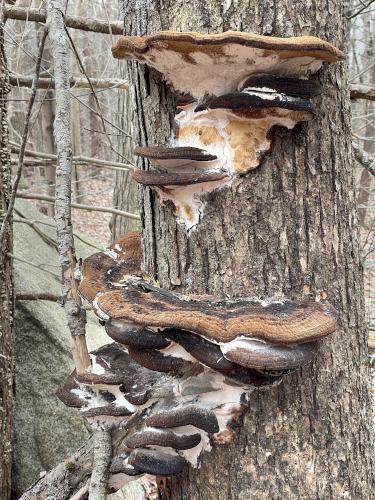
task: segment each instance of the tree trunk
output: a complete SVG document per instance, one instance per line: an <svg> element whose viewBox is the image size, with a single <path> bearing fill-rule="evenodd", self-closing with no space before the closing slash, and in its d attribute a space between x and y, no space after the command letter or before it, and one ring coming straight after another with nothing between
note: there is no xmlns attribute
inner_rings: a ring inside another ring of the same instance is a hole
<svg viewBox="0 0 375 500"><path fill-rule="evenodd" d="M363 169L360 177L358 199L358 203L359 207L358 212L358 216L360 225L366 227L366 216L368 212L367 206L369 202L372 183L373 181L371 174L365 169ZM369 15L364 24L364 33L366 48L363 66L365 67L371 65L371 61L373 61L375 53L374 47L373 30L371 29L373 24L372 20ZM375 144L373 141L375 138L375 128L374 121L370 118L365 129L365 133L361 132L359 134L370 139L363 142L363 149L367 152L373 155L375 151ZM362 106L363 114L370 114L375 109L372 101L366 101L364 106ZM369 82L375 82L375 66L369 70L368 79Z"/></svg>
<svg viewBox="0 0 375 500"><path fill-rule="evenodd" d="M0 487L1 499L6 500L10 498L11 488L12 444L14 385L14 345L13 322L14 302L13 287L12 263L8 253L12 253L12 226L11 221L4 235L5 240L4 251L0 256ZM4 49L3 24L0 18L0 212L1 216L6 212L11 192L11 171L10 156L8 147L7 96L10 89L8 81L8 69Z"/></svg>
<svg viewBox="0 0 375 500"><path fill-rule="evenodd" d="M124 157L135 163L137 163L132 154L133 146L130 136L133 134L133 123L136 118L137 109L133 105L134 100L133 89L128 90L119 92L118 99L118 124L120 128L130 135L128 137L121 135L119 137L117 149L123 156L119 161L125 161ZM114 200L114 206L119 209L134 213L139 212L139 192L136 184L129 172L116 172L115 177ZM139 222L134 220L114 215L111 220L110 225L113 239L116 239L128 232L139 229ZM132 70L119 61L121 78L129 79Z"/></svg>
<svg viewBox="0 0 375 500"><path fill-rule="evenodd" d="M200 223L188 236L183 226L177 224L171 205L162 205L154 194L147 189L142 191L143 241L146 271L159 280L161 286L181 292L220 293L234 297L245 296L268 297L282 295L294 299L304 297L326 297L338 309L340 331L322 343L317 360L312 365L286 377L281 385L264 391L253 391L242 429L232 444L217 447L203 457L202 467L198 470L191 469L172 483L172 499L336 499L340 498L367 499L371 497L371 461L369 379L361 265L359 254L350 132L350 112L345 63L324 67L317 76L323 85L324 95L315 100L318 110L316 121L298 126L293 131L277 130L273 151L256 170L234 182L231 187L210 194ZM207 32L220 32L232 29L279 36L316 35L344 49L345 22L342 2L317 0L301 3L284 0L246 1L165 1L162 5L157 1L122 0L122 10L126 35L144 35L167 29ZM136 144L163 144L168 140L173 121L172 96L156 72L129 61L129 76L135 89L128 116L136 111L133 122L133 136Z"/></svg>
<svg viewBox="0 0 375 500"><path fill-rule="evenodd" d="M54 91L49 90L44 93L39 92L39 96L45 95L46 100L41 107L38 118L38 126L34 132L33 137L33 141L35 145L33 149L47 153L56 154L56 149L53 134L53 124L55 117L55 103L54 99L55 95ZM54 196L55 190L55 183L56 165L43 166L42 173L42 180L45 185L44 191L47 196ZM52 58L50 46L47 41L43 54L46 61L50 61ZM43 204L47 216L54 217L54 206L51 204ZM40 27L40 25L36 25L35 28L38 32L37 41L39 45L43 33L44 27ZM42 2L38 1L37 8L40 8ZM48 63L47 68L52 69Z"/></svg>

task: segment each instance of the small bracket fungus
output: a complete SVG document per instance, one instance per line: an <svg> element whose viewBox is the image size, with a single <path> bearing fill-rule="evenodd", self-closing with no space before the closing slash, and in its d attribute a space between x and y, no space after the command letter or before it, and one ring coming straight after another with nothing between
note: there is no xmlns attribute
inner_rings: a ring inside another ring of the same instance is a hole
<svg viewBox="0 0 375 500"><path fill-rule="evenodd" d="M137 231L128 233L117 241L103 252L96 253L84 260L82 268L82 274L83 278L79 286L79 294L85 307L95 309L95 301L98 296L105 291L111 290L121 285L121 280L128 276L141 276L141 254L140 233Z"/></svg>
<svg viewBox="0 0 375 500"><path fill-rule="evenodd" d="M336 327L335 313L331 306L313 301L261 301L247 298L235 299L222 299L212 296L179 295L156 286L141 273L140 233L129 233L105 251L95 254L84 261L79 293L105 325L106 332L116 342L102 347L91 354L91 367L84 373L73 372L56 394L68 406L76 407L89 422L110 428L115 445L115 455L111 463L109 486L112 490L118 489L126 482L145 474L169 476L181 473L188 464L198 468L202 451L211 449L211 444L229 442L234 436L234 425L248 404L250 392L256 388L278 384L284 375L312 361L317 351L319 339L333 332Z"/></svg>
<svg viewBox="0 0 375 500"><path fill-rule="evenodd" d="M112 50L114 57L127 59L132 58L146 64L160 72L175 91L181 94L176 117L177 127L176 136L170 139L170 147L156 146L135 149L134 154L150 159L151 166L157 171L134 171L133 176L138 183L153 188L162 200L172 200L179 220L189 229L197 224L203 212L205 195L214 190L228 186L236 175L244 175L259 165L263 157L271 148L271 133L274 126L282 126L292 130L297 123L311 120L317 112L309 100L322 92L321 85L307 78L319 70L323 62L335 62L344 58L343 53L327 42L315 37L299 37L283 38L231 31L220 34L202 34L191 32L164 31L148 37L122 36Z"/></svg>

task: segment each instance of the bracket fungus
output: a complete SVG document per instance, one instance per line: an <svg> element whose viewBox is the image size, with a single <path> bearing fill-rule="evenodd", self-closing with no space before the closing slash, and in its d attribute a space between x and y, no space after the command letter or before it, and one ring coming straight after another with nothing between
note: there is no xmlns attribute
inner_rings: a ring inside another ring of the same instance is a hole
<svg viewBox="0 0 375 500"><path fill-rule="evenodd" d="M183 93L189 93L197 99L209 94L220 95L236 90L243 80L252 74L270 73L300 77L308 76L318 71L324 61L333 62L340 60L344 57L342 52L329 43L313 36L291 37L287 38L267 36L245 32L229 31L218 34L202 34L194 32L163 31L147 37L131 36L121 36L112 50L114 57L120 59L134 58L158 70L175 89Z"/></svg>
<svg viewBox="0 0 375 500"><path fill-rule="evenodd" d="M122 285L120 281L128 276L141 276L141 252L140 233L136 231L128 233L106 249L105 251L96 253L85 259L82 266L82 273L83 277L79 287L79 293L84 305L89 308L95 308L95 299L102 293Z"/></svg>
<svg viewBox="0 0 375 500"><path fill-rule="evenodd" d="M141 272L140 234L133 231L106 249L84 260L79 293L104 324L107 334L114 342L91 353L92 366L83 373L73 372L56 394L68 406L79 408L82 415L92 423L110 428L116 446L110 469L110 489L118 489L126 482L145 474L168 476L181 473L188 464L198 467L202 450L211 450L211 443L225 443L233 438L235 424L249 402L249 395L255 388L278 384L286 374L312 361L317 351L319 339L336 330L335 312L330 305L309 300L303 301L277 300L263 301L247 298L223 299L213 296L182 295L160 288Z"/></svg>
<svg viewBox="0 0 375 500"><path fill-rule="evenodd" d="M309 99L318 96L322 91L320 84L308 78L319 70L323 62L337 62L345 57L342 52L329 43L318 38L308 36L284 38L232 31L216 34L201 34L193 32L163 31L147 37L123 36L112 49L113 56L120 59L135 59L157 70L181 97L177 102L176 133L171 139L169 147L163 145L135 149L134 154L148 158L153 168L157 167L157 171L134 171L133 176L138 183L153 188L162 201L172 200L178 218L189 230L198 223L203 212L206 194L229 185L236 176L245 175L260 164L265 154L271 150L271 132L276 125L292 129L298 123L311 120L316 115L316 109Z"/></svg>

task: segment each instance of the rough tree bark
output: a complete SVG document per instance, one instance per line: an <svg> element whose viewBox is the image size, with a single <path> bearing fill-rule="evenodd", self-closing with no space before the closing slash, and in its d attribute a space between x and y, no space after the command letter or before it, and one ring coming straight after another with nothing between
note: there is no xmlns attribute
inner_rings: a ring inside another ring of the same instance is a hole
<svg viewBox="0 0 375 500"><path fill-rule="evenodd" d="M105 500L106 496L107 486L109 474L109 468L112 457L112 449L111 434L109 430L102 428L97 428L94 435L93 469L90 481L89 492L89 500Z"/></svg>
<svg viewBox="0 0 375 500"><path fill-rule="evenodd" d="M260 167L221 192L211 194L201 224L189 235L176 223L171 206L160 204L157 198L147 190L143 191L142 220L146 270L156 277L162 286L180 291L225 293L235 297L241 295L262 297L282 294L291 298L306 296L327 297L339 311L340 331L322 344L317 360L314 364L286 378L280 386L266 391L255 391L241 431L233 444L219 447L204 456L202 468L197 471L191 469L181 478L173 481L172 499L321 499L356 498L367 499L371 497L371 443L369 413L367 351L361 265L359 256L352 163L349 98L345 63L326 67L316 76L324 85L324 95L316 101L319 112L314 122L298 126L294 131L277 130L273 153L267 157ZM342 2L317 0L302 3L279 0L218 2L214 0L164 1L121 0L126 35L145 35L163 29L215 32L234 29L278 36L317 35L344 49L345 26ZM157 73L133 62L128 62L134 93L128 116L134 116L133 134L136 144L161 144L169 138L172 122L171 95Z"/></svg>
<svg viewBox="0 0 375 500"><path fill-rule="evenodd" d="M123 91L119 91L118 100L118 124L120 128L130 135L127 137L122 135L119 137L117 149L125 158L130 159L135 165L136 161L132 157L132 152L133 146L131 138L133 131L133 121L136 119L134 115L137 111L135 107L130 104L133 102L133 88ZM129 172L116 172L115 178L114 197L114 207L133 213L138 213L139 209L139 192L136 184ZM113 239L116 239L127 232L139 229L139 221L132 220L117 216L113 216L110 223ZM125 79L129 78L129 72L131 68L126 67L119 60L119 69L121 73L121 77ZM120 157L120 161L125 159Z"/></svg>
<svg viewBox="0 0 375 500"><path fill-rule="evenodd" d="M370 197L371 186L373 181L371 175L367 169L363 169L361 175L359 184L360 184L358 199L359 208L358 213L359 221L362 226L366 227L366 216L368 211L367 207ZM375 45L372 28L374 24L369 16L365 23L365 29L364 31L366 39L365 65L370 61L373 61L375 53ZM370 139L363 142L363 150L373 155L375 151L375 142L372 141L375 137L375 126L373 120L370 119L366 125L364 136ZM366 101L366 103L363 107L363 114L369 114L374 111L375 107L371 101ZM369 70L368 80L371 82L375 80L375 66Z"/></svg>
<svg viewBox="0 0 375 500"><path fill-rule="evenodd" d="M0 256L0 490L1 498L5 500L10 499L11 489L12 443L14 388L14 338L13 325L14 299L12 265L10 254L12 253L12 225L11 220L5 231L4 238L4 250ZM3 21L0 13L0 214L1 218L7 210L11 191L11 171L10 154L8 146L7 95L10 90L7 65L4 49L4 42Z"/></svg>

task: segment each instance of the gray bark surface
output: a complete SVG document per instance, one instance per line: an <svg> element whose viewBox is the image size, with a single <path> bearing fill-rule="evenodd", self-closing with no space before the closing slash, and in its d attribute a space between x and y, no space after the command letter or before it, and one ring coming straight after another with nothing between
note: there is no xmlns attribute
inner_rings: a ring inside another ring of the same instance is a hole
<svg viewBox="0 0 375 500"><path fill-rule="evenodd" d="M56 169L55 216L57 239L62 277L62 301L66 312L68 325L71 333L72 345L72 352L77 372L84 371L90 364L86 343L85 334L86 314L80 303L77 293L77 285L74 275L76 260L71 219L71 190L73 159L70 116L71 116L70 98L68 42L64 27L64 13L66 6L66 0L48 0L48 25L53 57L56 94L56 114L54 124L54 135L58 157L58 165Z"/></svg>
<svg viewBox="0 0 375 500"><path fill-rule="evenodd" d="M336 499L341 498L370 499L372 495L369 381L361 264L359 254L350 133L350 112L345 63L324 67L316 77L324 86L324 95L317 99L318 115L312 123L297 126L294 131L276 130L273 151L258 168L245 177L235 181L231 188L210 194L201 223L188 237L183 226L177 225L171 205L161 205L155 195L147 189L142 191L142 223L146 271L159 280L161 286L179 291L267 297L282 294L290 298L311 297L327 298L338 309L340 330L322 343L316 362L300 371L287 377L280 386L264 391L254 391L242 428L232 444L218 447L204 456L201 470L190 470L181 478L172 481L172 499ZM344 49L345 28L342 2L315 0L305 3L282 0L214 2L216 1L166 2L121 1L126 35L145 35L164 29L188 30L213 33L233 29L280 36L317 35ZM163 144L168 140L173 123L172 95L156 72L131 61L127 63L134 91L128 115L133 117L133 136L136 145Z"/></svg>
<svg viewBox="0 0 375 500"><path fill-rule="evenodd" d="M122 34L122 26L118 23L114 23L109 21L93 19L89 19L81 17L66 16L65 21L67 27L91 32L111 34ZM14 6L4 6L4 13L6 18L27 21L33 21L42 23L46 22L47 15L46 12L39 9L29 8Z"/></svg>
<svg viewBox="0 0 375 500"><path fill-rule="evenodd" d="M106 496L109 473L109 468L112 457L112 448L111 435L110 430L98 428L94 433L93 467L89 489L89 500L105 500Z"/></svg>
<svg viewBox="0 0 375 500"><path fill-rule="evenodd" d="M117 150L126 158L136 164L136 160L132 154L133 146L131 138L133 131L133 122L135 119L136 109L131 105L134 97L133 87L121 93L118 98L119 109L118 118L120 128L130 135L128 137L120 135ZM139 213L139 190L134 180L129 172L116 172L114 192L114 207L133 213ZM133 220L115 215L112 218L110 224L112 236L114 240L130 231L139 229L139 221ZM122 61L119 61L122 79L128 79L130 69L122 64Z"/></svg>
<svg viewBox="0 0 375 500"><path fill-rule="evenodd" d="M11 487L13 413L14 399L14 333L13 329L14 311L14 297L12 260L10 256L12 252L12 217L9 222L5 227L3 249L0 256L0 488L1 498L5 500L10 499ZM7 211L10 200L11 188L11 172L10 154L8 144L7 95L10 90L7 63L4 48L4 42L3 21L0 13L0 210L1 220Z"/></svg>

